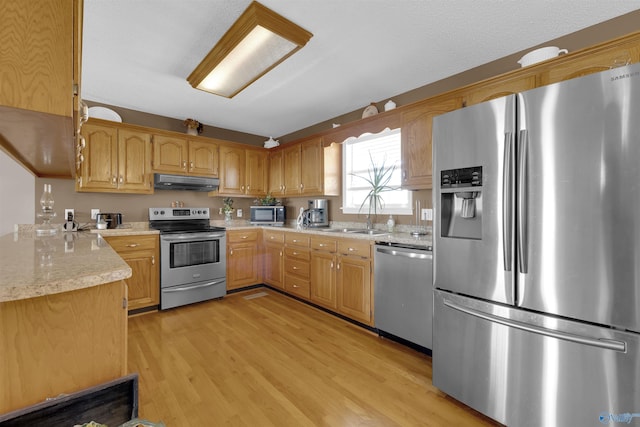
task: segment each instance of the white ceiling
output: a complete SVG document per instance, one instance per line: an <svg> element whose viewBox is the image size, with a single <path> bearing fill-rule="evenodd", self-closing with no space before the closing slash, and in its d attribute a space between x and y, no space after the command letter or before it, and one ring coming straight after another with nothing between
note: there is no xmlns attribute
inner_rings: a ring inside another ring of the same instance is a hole
<svg viewBox="0 0 640 427"><path fill-rule="evenodd" d="M185 79L249 4L251 0L85 0L82 76L82 97L88 100L178 119L194 118L208 125L265 136L281 136L422 86L640 8L638 0L260 0L263 4L311 32L313 36L308 45L230 100L194 89Z"/></svg>

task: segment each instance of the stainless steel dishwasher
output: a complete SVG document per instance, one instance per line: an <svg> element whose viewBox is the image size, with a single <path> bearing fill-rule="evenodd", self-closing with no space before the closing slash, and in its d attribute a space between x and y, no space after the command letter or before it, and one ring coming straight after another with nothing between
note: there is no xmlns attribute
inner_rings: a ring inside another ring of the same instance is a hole
<svg viewBox="0 0 640 427"><path fill-rule="evenodd" d="M403 339L428 349L432 349L432 324L433 302L432 267L433 261L431 248L383 243L379 243L375 245L374 264L374 282L375 326L382 334L387 333Z"/></svg>

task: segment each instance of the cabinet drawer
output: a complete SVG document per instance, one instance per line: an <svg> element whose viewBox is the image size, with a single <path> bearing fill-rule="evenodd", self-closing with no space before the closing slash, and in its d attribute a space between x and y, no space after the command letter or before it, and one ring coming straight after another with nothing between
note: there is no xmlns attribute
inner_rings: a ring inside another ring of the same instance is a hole
<svg viewBox="0 0 640 427"><path fill-rule="evenodd" d="M285 236L285 243L289 246L295 246L299 247L308 248L309 246L310 236L298 233L287 233Z"/></svg>
<svg viewBox="0 0 640 427"><path fill-rule="evenodd" d="M296 248L286 247L285 250L285 254L287 259L295 259L305 261L309 261L310 259L310 251L307 249L300 249Z"/></svg>
<svg viewBox="0 0 640 427"><path fill-rule="evenodd" d="M310 245L312 249L328 252L334 253L337 249L337 243L336 239L317 236L311 236L310 241Z"/></svg>
<svg viewBox="0 0 640 427"><path fill-rule="evenodd" d="M243 242L254 241L254 242L258 240L259 229L249 230L227 231L227 243L238 243Z"/></svg>
<svg viewBox="0 0 640 427"><path fill-rule="evenodd" d="M264 242L267 243L284 243L284 232L280 231L267 230L263 230Z"/></svg>
<svg viewBox="0 0 640 427"><path fill-rule="evenodd" d="M371 245L369 241L351 239L338 240L338 253L346 255L351 255L369 258L371 257Z"/></svg>
<svg viewBox="0 0 640 427"><path fill-rule="evenodd" d="M286 273L295 275L308 280L310 276L310 265L308 261L304 261L292 259L288 259L285 263L285 271Z"/></svg>
<svg viewBox="0 0 640 427"><path fill-rule="evenodd" d="M297 295L306 299L310 299L310 290L309 281L301 279L292 275L286 274L285 277L285 291Z"/></svg>
<svg viewBox="0 0 640 427"><path fill-rule="evenodd" d="M111 247L118 253L145 250L155 250L158 240L158 235L146 235L132 236L108 236L104 237Z"/></svg>

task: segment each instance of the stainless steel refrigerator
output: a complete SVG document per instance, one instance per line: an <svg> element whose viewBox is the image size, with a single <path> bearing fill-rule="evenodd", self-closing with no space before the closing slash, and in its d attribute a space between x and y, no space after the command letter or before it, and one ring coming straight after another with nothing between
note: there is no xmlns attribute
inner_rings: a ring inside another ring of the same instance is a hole
<svg viewBox="0 0 640 427"><path fill-rule="evenodd" d="M434 281L433 384L455 398L502 423L515 426L587 426L629 421L640 424L640 65L617 68L471 106L435 118L433 134L434 176Z"/></svg>

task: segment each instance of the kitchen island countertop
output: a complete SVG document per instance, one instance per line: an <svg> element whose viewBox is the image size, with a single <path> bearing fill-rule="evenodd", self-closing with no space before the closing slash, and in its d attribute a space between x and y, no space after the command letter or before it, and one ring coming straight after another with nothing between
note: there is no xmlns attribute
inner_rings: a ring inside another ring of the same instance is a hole
<svg viewBox="0 0 640 427"><path fill-rule="evenodd" d="M106 242L99 234L83 232L66 233L61 231L52 236L38 236L32 231L24 231L0 236L0 303L71 291L95 286L125 279L131 276L131 268Z"/></svg>

